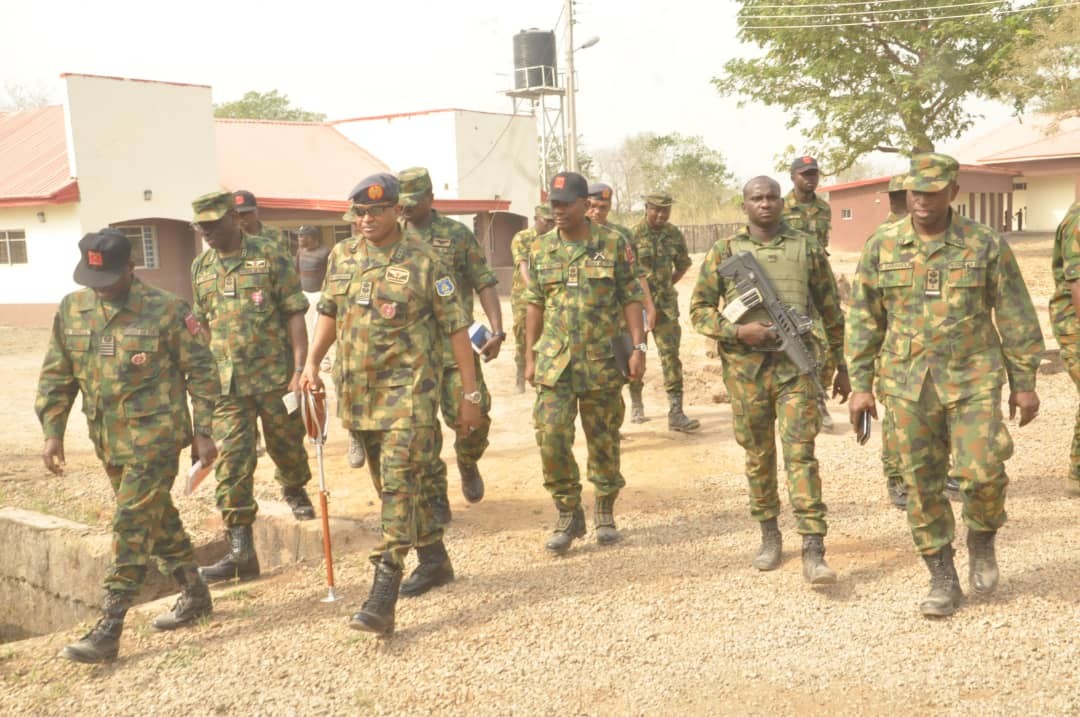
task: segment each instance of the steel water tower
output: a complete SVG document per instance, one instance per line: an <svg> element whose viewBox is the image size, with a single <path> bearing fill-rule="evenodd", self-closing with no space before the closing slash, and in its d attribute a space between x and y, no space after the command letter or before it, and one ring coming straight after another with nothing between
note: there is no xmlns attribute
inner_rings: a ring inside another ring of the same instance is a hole
<svg viewBox="0 0 1080 717"><path fill-rule="evenodd" d="M551 176L567 165L567 151L566 122L564 114L564 103L566 91L561 85L556 59L557 55L555 33L533 28L521 31L513 37L514 88L504 93L513 99L513 110L515 114L527 112L537 118L540 141L539 146L539 163L542 186L546 188Z"/></svg>

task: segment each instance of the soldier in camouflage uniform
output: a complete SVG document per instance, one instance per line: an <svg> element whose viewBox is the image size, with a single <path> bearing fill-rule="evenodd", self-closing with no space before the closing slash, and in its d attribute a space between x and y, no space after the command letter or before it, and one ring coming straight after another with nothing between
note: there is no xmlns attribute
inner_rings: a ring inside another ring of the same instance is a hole
<svg viewBox="0 0 1080 717"><path fill-rule="evenodd" d="M286 393L296 391L307 348L307 336L304 315L307 305L292 258L263 237L244 234L230 192L215 192L193 199L194 218L210 248L197 257L191 266L196 317L207 328L221 383L221 393L215 410L214 435L222 454L217 466L216 500L228 532L230 552L216 564L202 569L203 578L212 580L257 578L259 567L251 530L258 508L254 497L255 443L256 419L261 419L268 452L276 465L275 478L283 487L283 497L299 521L314 518L314 510L305 489L311 475L303 442L305 430L299 410L289 414L282 401Z"/></svg>
<svg viewBox="0 0 1080 717"><path fill-rule="evenodd" d="M793 229L782 218L783 204L778 183L768 177L757 177L746 184L743 191L748 227L733 236L718 241L707 253L691 298L691 317L696 331L716 340L723 364L724 383L730 395L736 439L746 451L746 472L749 486L751 514L761 525L762 544L752 563L758 570L774 570L781 564L782 538L776 521L780 510L774 425L778 422L790 498L802 542L803 577L813 585L835 583L837 574L825 563L826 513L814 443L821 426L816 404L817 387L776 345L776 335L767 312L759 305L732 323L720 310L739 297L735 285L717 271L726 258L743 251L752 253L765 270L781 300L807 317L815 309L822 318L828 340L828 350L838 367L832 392L846 400L850 390L842 359L844 320L839 299L823 249L811 236Z"/></svg>
<svg viewBox="0 0 1080 717"><path fill-rule="evenodd" d="M60 304L40 376L35 409L45 433L43 459L48 471L62 476L64 464L63 438L70 412L80 391L92 442L112 484L117 503L113 521L113 561L104 581L106 592L103 617L86 636L64 649L62 656L73 661L96 663L116 658L125 615L144 580L150 556L158 558L165 572L174 576L183 591L172 610L154 620L154 627L170 631L212 612L211 596L197 569L191 543L170 496L182 449L194 441L198 455L209 464L218 453L210 437L213 403L219 391L216 369L195 317L180 298L147 285L134 277L130 241L115 228L85 235L79 244L82 258L74 273L74 281L89 288L67 295ZM185 394L191 395L195 421L193 429Z"/></svg>
<svg viewBox="0 0 1080 717"><path fill-rule="evenodd" d="M354 628L386 635L393 633L397 595L418 595L455 577L443 541L443 529L424 497L431 464L437 456L438 411L441 356L448 342L459 367L463 394L456 426L461 433L474 432L481 423L480 394L467 332L470 321L459 298L459 289L439 253L423 241L405 236L399 224L398 181L390 174L376 174L360 182L351 194L355 237L333 248L319 307L320 315L300 385L320 388L319 361L336 338L340 373L338 415L347 430L358 433L368 452L370 470L381 479L383 541L370 555L376 573L371 593L349 624ZM415 546L420 563L409 579L401 583L405 556Z"/></svg>
<svg viewBox="0 0 1080 717"><path fill-rule="evenodd" d="M480 355L469 354L482 396L482 424L476 431L466 435L458 434L454 447L464 496L471 504L480 501L484 494L484 484L477 465L489 443L491 397L484 381L480 357L487 361L496 358L506 335L502 328L501 306L495 286L497 281L487 264L483 251L470 230L460 223L442 215L432 208L433 196L431 180L426 169L418 167L404 170L399 174L405 231L408 236L421 239L432 246L449 269L467 316L472 319L474 290L488 320L491 336L481 349ZM450 427L458 414L462 391L461 374L450 346L447 342L443 351L443 373L440 383L440 404L444 420ZM434 479L426 485L433 491L427 498L433 502L438 520L447 524L451 516L447 493L446 466L440 456L433 466ZM439 431L436 436L437 456L441 454L442 435Z"/></svg>
<svg viewBox="0 0 1080 717"><path fill-rule="evenodd" d="M639 379L645 370L642 293L633 264L633 253L623 236L612 229L592 224L586 218L588 186L582 175L565 171L554 176L549 193L556 229L538 238L530 255L526 327L526 380L539 387L534 410L534 425L541 458L545 486L554 499L559 515L553 536L545 545L549 551L562 555L585 531L579 469L572 452L575 419L579 409L588 447L588 476L596 491L594 518L598 543L607 544L618 540L613 508L619 491L626 484L620 471L619 428L626 412L620 390L626 379L616 363L613 341L629 330L633 346L626 369L631 379Z"/></svg>
<svg viewBox="0 0 1080 717"><path fill-rule="evenodd" d="M646 216L632 231L632 248L645 274L655 309L655 319L652 331L660 358L664 379L664 385L669 401L668 428L673 431L692 432L700 428L700 422L686 416L683 410L683 382L682 365L679 355L681 332L679 321L678 296L674 285L684 276L691 264L685 239L680 230L669 222L671 207L674 202L670 195L663 193L645 195ZM630 382L631 408L631 421L637 423L646 421L642 398L642 382L640 378Z"/></svg>
<svg viewBox="0 0 1080 717"><path fill-rule="evenodd" d="M612 228L619 232L629 244L633 245L633 235L629 229L621 225L607 221L612 205L613 189L605 183L591 183L589 187L589 192L587 217L595 224ZM647 278L647 272L641 263L637 261L635 256L635 266L644 295L643 305L645 312L645 318L644 329L646 334L654 329L657 319L656 308L653 301ZM644 414L642 406L641 416L644 422Z"/></svg>
<svg viewBox="0 0 1080 717"><path fill-rule="evenodd" d="M527 303L524 298L524 294L529 272L528 260L532 245L538 237L550 231L554 225L550 205L542 204L535 207L533 227L517 232L510 243L514 266L511 294L511 302L513 322L513 331L515 339L516 389L519 393L523 393L525 389L524 371L525 367L525 318Z"/></svg>
<svg viewBox="0 0 1080 717"><path fill-rule="evenodd" d="M831 223L831 209L829 204L815 193L820 177L818 165L815 159L809 156L802 156L794 160L791 166L790 173L793 189L784 198L784 220L794 229L810 234L815 237L828 256L829 235ZM826 356L820 368L819 379L823 386L829 386L833 379L835 368L830 356ZM823 419L823 427L827 430L832 430L833 422L823 395L818 401L818 407ZM828 342L820 317L814 316L814 336L822 345Z"/></svg>
<svg viewBox="0 0 1080 717"><path fill-rule="evenodd" d="M919 607L925 616L952 615L963 595L953 560L954 515L944 492L950 457L963 495L963 518L968 527L969 585L976 594L990 594L999 582L994 543L996 532L1007 519L1004 505L1007 477L1004 466L1014 447L1001 413L1001 387L1008 379L1010 416L1020 410L1020 427L1035 418L1040 403L1034 385L1043 342L1035 312L1012 250L992 229L954 213L949 205L958 192L956 160L940 153L914 155L904 187L908 190L911 221L882 226L865 245L857 270L845 339L854 391L849 409L854 424L863 410L875 415L874 379L892 417L895 443L908 493L907 514L914 541L931 572L931 590Z"/></svg>
<svg viewBox="0 0 1080 717"><path fill-rule="evenodd" d="M241 227L245 234L252 236L260 236L270 240L271 244L288 254L293 253L290 243L284 237L279 229L275 227L264 225L259 218L257 202L255 197L250 191L241 190L233 193L234 206L239 216Z"/></svg>
<svg viewBox="0 0 1080 717"><path fill-rule="evenodd" d="M1059 344L1061 356L1074 382L1080 390L1080 311L1080 282L1075 281L1080 277L1080 202L1076 202L1072 206L1057 229L1053 253L1052 266L1055 282L1055 291L1049 303L1050 318L1054 334ZM1080 497L1080 412L1078 412L1074 425L1074 434L1071 447L1071 462L1066 491L1071 496Z"/></svg>

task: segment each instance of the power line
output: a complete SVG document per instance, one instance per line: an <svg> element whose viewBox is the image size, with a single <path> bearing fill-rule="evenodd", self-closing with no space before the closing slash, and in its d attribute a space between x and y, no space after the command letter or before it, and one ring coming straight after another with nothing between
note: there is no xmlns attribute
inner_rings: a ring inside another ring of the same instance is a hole
<svg viewBox="0 0 1080 717"><path fill-rule="evenodd" d="M1050 9L1073 7L1080 6L1080 1L1065 2L1007 10L1003 10L999 13L989 12L967 13L965 14L882 20L871 19L860 22L836 23L824 23L793 25L789 24L752 25L743 25L741 29L746 30L774 30L836 28L904 23L913 23L989 16L997 14L1004 15L1022 13ZM774 16L778 19L784 20L784 16Z"/></svg>
<svg viewBox="0 0 1080 717"><path fill-rule="evenodd" d="M1003 0L979 0L975 2L964 2L930 6L903 8L889 8L885 9L805 14L740 15L739 19L800 19L830 17L875 15L880 14L910 13L931 11L948 10L965 7L993 5L1001 5Z"/></svg>

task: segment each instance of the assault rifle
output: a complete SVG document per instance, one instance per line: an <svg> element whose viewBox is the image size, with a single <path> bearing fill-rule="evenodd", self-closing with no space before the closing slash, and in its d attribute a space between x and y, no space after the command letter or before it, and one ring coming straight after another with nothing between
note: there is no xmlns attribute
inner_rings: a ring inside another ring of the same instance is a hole
<svg viewBox="0 0 1080 717"><path fill-rule="evenodd" d="M732 255L722 262L717 270L721 277L734 281L738 297L723 308L722 314L729 322L734 323L751 309L761 305L771 318L773 331L779 343L776 348L767 350L782 351L796 366L800 374L810 376L820 395L827 398L827 394L818 377L819 365L802 337L812 327L812 321L781 302L769 278L753 254L745 250Z"/></svg>

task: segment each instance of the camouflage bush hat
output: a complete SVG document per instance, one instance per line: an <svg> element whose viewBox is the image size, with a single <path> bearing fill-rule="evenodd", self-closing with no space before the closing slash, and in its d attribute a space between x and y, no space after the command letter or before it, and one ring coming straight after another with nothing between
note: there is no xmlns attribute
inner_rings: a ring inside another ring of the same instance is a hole
<svg viewBox="0 0 1080 717"><path fill-rule="evenodd" d="M219 220L234 209L234 194L227 191L217 191L200 196L192 201L195 222L211 222Z"/></svg>
<svg viewBox="0 0 1080 717"><path fill-rule="evenodd" d="M397 204L399 200L399 183L397 178L388 173L377 173L362 180L351 191L348 198L353 205L390 204ZM343 219L350 222L355 220L356 216L351 208L343 215Z"/></svg>
<svg viewBox="0 0 1080 717"><path fill-rule="evenodd" d="M670 194L661 192L654 192L644 195L643 198L646 204L658 207L670 207L675 203L673 198Z"/></svg>
<svg viewBox="0 0 1080 717"><path fill-rule="evenodd" d="M550 205L546 204L539 204L535 206L534 212L534 216L549 219L553 218L553 214Z"/></svg>
<svg viewBox="0 0 1080 717"><path fill-rule="evenodd" d="M400 171L398 175L400 186L400 194L399 201L404 206L409 206L415 203L432 190L432 183L427 169L422 167L414 167Z"/></svg>
<svg viewBox="0 0 1080 717"><path fill-rule="evenodd" d="M122 276L130 261L131 245L129 240L122 231L112 228L108 228L95 232L86 234L79 242L81 259L73 274L74 281L80 285L92 288L104 288L115 284Z"/></svg>
<svg viewBox="0 0 1080 717"><path fill-rule="evenodd" d="M588 193L590 198L605 200L611 200L613 195L613 190L607 183L591 183L588 188Z"/></svg>
<svg viewBox="0 0 1080 717"><path fill-rule="evenodd" d="M957 160L947 155L936 153L925 153L911 156L910 169L903 184L903 189L922 192L939 192L944 190L957 179L959 168Z"/></svg>

